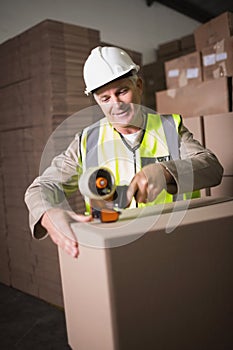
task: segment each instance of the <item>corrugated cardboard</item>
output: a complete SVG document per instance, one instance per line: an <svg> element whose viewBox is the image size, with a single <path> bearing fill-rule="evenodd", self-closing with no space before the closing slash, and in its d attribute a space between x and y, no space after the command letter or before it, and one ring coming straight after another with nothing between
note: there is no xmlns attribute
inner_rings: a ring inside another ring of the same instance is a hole
<svg viewBox="0 0 233 350"><path fill-rule="evenodd" d="M181 36L180 43L181 49L182 51L186 50L190 50L189 49L194 51L196 50L195 47L195 42L194 35L192 32L191 34L183 36L182 38Z"/></svg>
<svg viewBox="0 0 233 350"><path fill-rule="evenodd" d="M88 349L97 350L134 350L162 348L167 349L187 349L192 350L200 348L217 350L220 344L225 350L233 347L231 315L233 311L233 282L231 277L233 272L233 257L231 248L233 244L232 226L233 222L233 201L220 203L212 201L194 200L196 205L202 206L175 213L175 216L183 215L183 219L173 232L167 234L165 228L169 221L172 210L160 215L157 221L145 232L149 219L155 220L156 207L146 209L143 216L134 221L125 219L109 225L99 224L78 224L73 227L80 242L87 236L98 239L104 246L87 245L84 240L80 247L80 255L77 261L59 249L63 287L67 328L69 344L72 349L84 350ZM130 240L136 233L140 235L130 243L111 248L104 248L124 236ZM136 209L133 215L138 216L140 210Z"/></svg>
<svg viewBox="0 0 233 350"><path fill-rule="evenodd" d="M204 125L205 141L206 147L212 150L216 155L219 159L224 168L224 175L228 175L233 176L233 159L232 155L233 145L232 130L233 132L233 113L225 113L227 114L211 115L205 115L203 119L204 119Z"/></svg>
<svg viewBox="0 0 233 350"><path fill-rule="evenodd" d="M211 190L211 197L233 197L233 176L223 176L221 184L215 187L212 187Z"/></svg>
<svg viewBox="0 0 233 350"><path fill-rule="evenodd" d="M202 49L202 54L203 76L203 80L213 79L225 76L233 76L233 37L229 38L223 39L215 44Z"/></svg>
<svg viewBox="0 0 233 350"><path fill-rule="evenodd" d="M232 90L228 87L232 85L231 80L224 78L215 79L200 83L194 87L190 85L184 87L162 91L156 93L157 110L158 112L167 114L172 113L177 113L187 117L198 116L210 114L226 113L232 110Z"/></svg>
<svg viewBox="0 0 233 350"><path fill-rule="evenodd" d="M0 103L2 112L0 121L1 161L1 168L0 185L1 189L0 214L1 222L0 227L5 234L0 237L7 242L9 261L0 272L3 276L1 281L5 281L15 287L27 293L32 294L61 306L63 305L58 267L57 249L53 242L49 245L42 242L32 242L28 219L28 211L24 202L24 196L26 189L38 174L42 152L47 141L53 130L69 116L81 109L93 105L93 99L84 96L84 82L82 76L83 64L91 49L100 44L99 31L51 20L46 20L0 45ZM80 127L85 123L91 123L94 117L89 115L89 119L82 115L76 124ZM68 143L68 140L68 129L64 129L64 137ZM42 164L47 166L51 159L46 158ZM73 128L73 135L80 130ZM53 285L49 285L49 278L53 281ZM4 259L8 257L4 255Z"/></svg>
<svg viewBox="0 0 233 350"><path fill-rule="evenodd" d="M178 58L165 62L166 85L168 89L173 88L182 87L188 85L195 85L201 82L202 80L201 57L199 52L194 52L187 55L184 55Z"/></svg>
<svg viewBox="0 0 233 350"><path fill-rule="evenodd" d="M194 138L199 141L202 145L204 145L204 141L203 126L202 118L199 116L194 116L196 117L184 118L183 117L183 122L184 126L188 128L191 133L192 133Z"/></svg>
<svg viewBox="0 0 233 350"><path fill-rule="evenodd" d="M199 26L194 32L195 41L196 49L197 51L201 51L204 48L210 45L212 45L221 40L225 38L227 38L233 35L233 13L231 12L224 12L224 13Z"/></svg>
<svg viewBox="0 0 233 350"><path fill-rule="evenodd" d="M142 67L143 83L143 105L154 110L156 110L155 92L158 91L164 90L166 88L165 75L164 63L160 61L155 61Z"/></svg>

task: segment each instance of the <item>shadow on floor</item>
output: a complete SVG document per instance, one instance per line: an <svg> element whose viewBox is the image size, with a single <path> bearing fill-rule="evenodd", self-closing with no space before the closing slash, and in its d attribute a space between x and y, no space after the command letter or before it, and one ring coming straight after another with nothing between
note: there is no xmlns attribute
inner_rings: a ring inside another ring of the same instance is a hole
<svg viewBox="0 0 233 350"><path fill-rule="evenodd" d="M1 350L11 350L15 349L20 350L71 350L68 344L66 330L64 311L41 300L0 283L0 346Z"/></svg>

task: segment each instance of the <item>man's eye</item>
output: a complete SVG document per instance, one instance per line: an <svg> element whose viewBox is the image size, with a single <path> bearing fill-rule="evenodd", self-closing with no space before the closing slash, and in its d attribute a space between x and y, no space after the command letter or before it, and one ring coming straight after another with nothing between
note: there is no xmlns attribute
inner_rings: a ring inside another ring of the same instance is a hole
<svg viewBox="0 0 233 350"><path fill-rule="evenodd" d="M121 94L124 94L128 92L128 89L126 88L122 89L118 92Z"/></svg>
<svg viewBox="0 0 233 350"><path fill-rule="evenodd" d="M102 103L105 103L109 101L109 97L102 97L101 100Z"/></svg>

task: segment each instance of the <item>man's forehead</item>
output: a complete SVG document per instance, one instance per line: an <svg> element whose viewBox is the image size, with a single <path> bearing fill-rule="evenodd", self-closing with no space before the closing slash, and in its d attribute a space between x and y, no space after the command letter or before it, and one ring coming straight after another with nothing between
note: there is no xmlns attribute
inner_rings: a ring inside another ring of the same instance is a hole
<svg viewBox="0 0 233 350"><path fill-rule="evenodd" d="M100 88L95 92L98 95L102 95L106 93L110 90L115 89L113 90L117 90L125 86L127 86L131 85L131 81L130 77L126 77L128 78L122 78L118 79L115 81L111 82Z"/></svg>

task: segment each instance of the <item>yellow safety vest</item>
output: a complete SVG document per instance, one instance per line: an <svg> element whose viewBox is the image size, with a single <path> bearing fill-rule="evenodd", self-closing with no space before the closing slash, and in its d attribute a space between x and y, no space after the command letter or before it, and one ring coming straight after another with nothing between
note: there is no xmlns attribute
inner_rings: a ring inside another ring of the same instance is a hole
<svg viewBox="0 0 233 350"><path fill-rule="evenodd" d="M179 135L178 131L181 123L181 116L176 114L171 115L149 114L145 114L145 126L140 143L132 149L120 133L116 131L112 125L108 121L105 117L93 125L88 127L83 130L80 141L80 148L82 160L83 172L90 167L104 166L111 169L115 177L117 189L117 195L116 204L120 207L124 207L126 203L126 192L128 186L135 174L141 170L147 164L169 161L171 159L179 159ZM138 205L140 207L174 201L174 196L163 190L154 201L146 204L140 203ZM189 194L185 194L183 198L193 198L199 196L199 190ZM87 210L89 211L89 199L85 198ZM138 206L137 205L134 199L131 204L130 208Z"/></svg>

